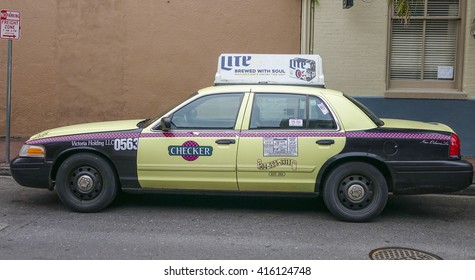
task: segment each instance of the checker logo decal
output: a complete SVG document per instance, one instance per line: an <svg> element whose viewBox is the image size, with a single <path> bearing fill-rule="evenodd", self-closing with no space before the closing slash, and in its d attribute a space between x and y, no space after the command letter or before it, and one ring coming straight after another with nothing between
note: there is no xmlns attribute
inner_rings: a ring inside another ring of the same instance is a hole
<svg viewBox="0 0 475 280"><path fill-rule="evenodd" d="M170 146L168 147L168 151L170 156L180 156L187 161L193 161L197 160L200 156L212 156L213 148L214 147L208 146L199 146L199 144L193 141L186 141L180 146Z"/></svg>

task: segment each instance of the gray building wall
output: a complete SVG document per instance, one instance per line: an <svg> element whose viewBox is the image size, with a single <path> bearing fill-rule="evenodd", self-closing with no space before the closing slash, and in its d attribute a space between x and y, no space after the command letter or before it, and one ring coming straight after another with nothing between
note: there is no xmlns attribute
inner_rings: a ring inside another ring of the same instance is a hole
<svg viewBox="0 0 475 280"><path fill-rule="evenodd" d="M320 0L316 6L312 18L310 6L311 0L302 0L303 12L308 14L302 20L302 52L308 52L322 55L326 87L342 91L349 95L356 97L381 117L390 118L396 118L445 123L455 130L462 140L462 155L475 157L475 40L471 33L471 25L475 17L475 1L462 1L462 8L465 15L465 20L461 27L465 36L463 43L463 67L461 92L446 92L442 89L408 89L398 97L388 87L387 69L388 61L388 38L390 18L387 0L379 1L354 1L354 6L349 9L342 9L342 1Z"/></svg>

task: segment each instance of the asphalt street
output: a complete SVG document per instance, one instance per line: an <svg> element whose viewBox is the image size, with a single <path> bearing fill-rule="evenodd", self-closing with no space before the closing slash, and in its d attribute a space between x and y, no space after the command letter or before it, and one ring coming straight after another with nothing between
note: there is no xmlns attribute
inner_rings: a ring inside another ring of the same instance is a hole
<svg viewBox="0 0 475 280"><path fill-rule="evenodd" d="M378 219L370 223L346 223L336 220L325 207L321 198L294 198L181 195L123 195L110 207L99 213L89 214L73 213L64 208L54 191L19 187L9 176L0 176L0 259L206 259L303 259L316 260L355 259L368 260L370 251L378 248L392 246L411 248L433 253L444 259L475 259L475 241L473 234L475 227L475 197L457 195L391 196L385 210Z"/></svg>

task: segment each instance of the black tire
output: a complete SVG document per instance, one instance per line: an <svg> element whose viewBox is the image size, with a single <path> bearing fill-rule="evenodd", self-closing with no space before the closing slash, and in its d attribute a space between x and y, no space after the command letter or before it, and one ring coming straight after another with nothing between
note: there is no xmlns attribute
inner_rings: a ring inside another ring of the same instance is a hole
<svg viewBox="0 0 475 280"><path fill-rule="evenodd" d="M65 206L77 212L97 212L108 206L115 198L118 192L116 176L110 164L104 159L101 156L89 153L81 153L70 156L62 163L58 170L56 178L56 188L58 196Z"/></svg>
<svg viewBox="0 0 475 280"><path fill-rule="evenodd" d="M388 188L386 179L380 171L375 167L367 163L359 162L350 162L341 165L332 170L328 176L323 189L323 198L326 205L330 212L340 220L351 222L365 222L374 218L380 214L386 205L388 197Z"/></svg>

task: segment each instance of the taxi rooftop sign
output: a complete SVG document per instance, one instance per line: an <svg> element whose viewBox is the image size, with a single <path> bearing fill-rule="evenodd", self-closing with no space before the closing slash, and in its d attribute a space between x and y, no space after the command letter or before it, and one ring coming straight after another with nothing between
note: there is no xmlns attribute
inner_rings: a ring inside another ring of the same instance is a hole
<svg viewBox="0 0 475 280"><path fill-rule="evenodd" d="M273 54L221 54L218 61L218 67L215 79L215 84L278 84L301 85L308 85L324 87L324 77L322 69L322 61L320 55L299 55L281 54L277 55Z"/></svg>
<svg viewBox="0 0 475 280"><path fill-rule="evenodd" d="M21 39L20 38L20 12L18 11L4 10L0 10L0 39L17 40Z"/></svg>

